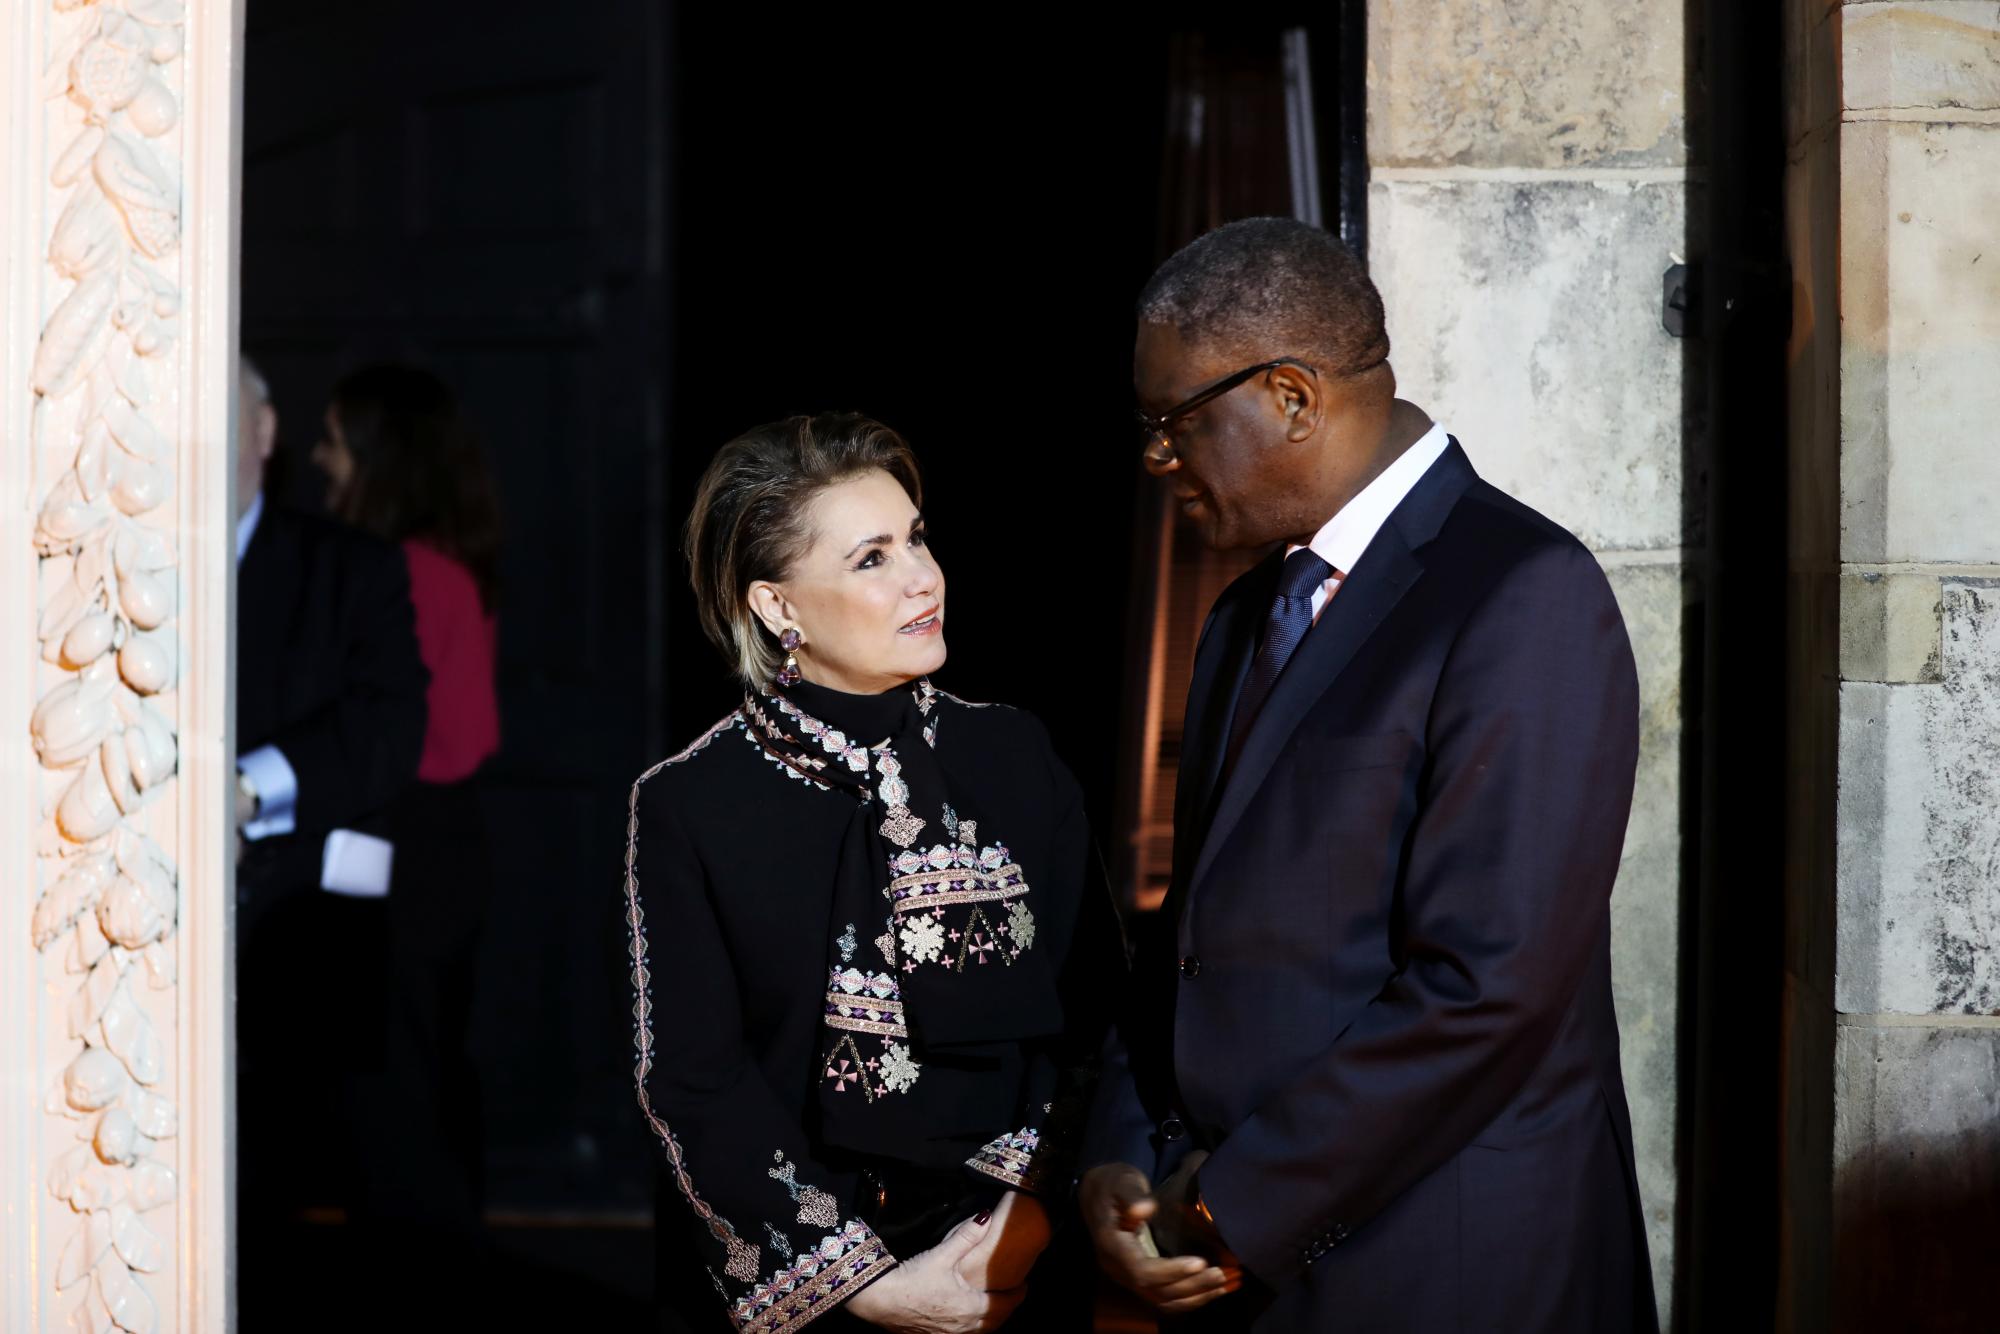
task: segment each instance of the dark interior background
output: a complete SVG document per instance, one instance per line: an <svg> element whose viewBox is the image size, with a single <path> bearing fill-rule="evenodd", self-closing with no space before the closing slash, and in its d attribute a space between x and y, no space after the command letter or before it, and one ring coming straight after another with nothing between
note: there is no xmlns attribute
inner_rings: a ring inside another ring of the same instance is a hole
<svg viewBox="0 0 2000 1334"><path fill-rule="evenodd" d="M950 663L938 680L955 693L1030 707L1047 720L1101 820L1112 810L1138 468L1129 415L1130 302L1154 262L1167 35L1066 20L1063 41L1028 25L948 38L926 26L794 16L751 25L738 10L607 0L552 11L528 0L312 7L266 1L248 9L244 126L242 342L270 380L281 417L280 457L266 487L287 504L320 506L322 480L306 460L337 376L372 359L407 359L440 371L458 390L489 451L507 514L499 626L503 749L480 778L497 874L479 981L476 1051L485 1083L490 1217L528 1230L579 1220L640 1235L650 1215L656 1154L634 1112L621 882L626 792L634 776L730 708L736 692L695 621L677 545L689 494L712 451L744 427L793 412L846 407L881 417L910 439L925 466L935 542L950 582ZM554 1232L535 1249L638 1300L651 1279L634 1246Z"/></svg>
<svg viewBox="0 0 2000 1334"><path fill-rule="evenodd" d="M951 584L947 690L1037 711L1081 781L1100 831L1117 817L1134 601L1147 495L1130 426L1130 303L1176 225L1215 211L1235 163L1217 148L1200 167L1210 195L1164 176L1175 30L1256 46L1293 21L1314 29L1325 220L1363 248L1359 0L1242 13L1212 5L1117 21L1087 11L979 11L889 19L626 0L306 4L255 0L245 43L242 333L281 410L281 458L268 486L289 504L317 506L320 481L305 461L334 379L370 359L412 359L450 379L487 443L507 512L500 618L503 749L480 779L497 874L481 969L476 1048L486 1086L490 1222L534 1237L548 1319L633 1321L648 1295L655 1151L634 1112L621 882L626 792L633 777L730 708L736 692L696 624L676 544L695 479L716 447L747 426L794 412L846 407L877 415L907 436L925 465L935 545ZM1732 1128L1777 1123L1736 1100L1771 1052L1764 1029L1717 1022L1741 991L1762 1008L1775 921L1725 934L1707 911L1690 941L1709 1063L1691 1071L1695 1202L1683 1253L1745 1256L1694 1276L1696 1310L1758 1278L1776 1230L1764 1136ZM1764 262L1769 164L1716 149L1774 140L1767 47L1723 0L1691 0L1690 101L1716 108L1698 151L1714 173L1690 240L1708 259L1711 312ZM1769 329L1741 324L1692 353L1716 381L1714 444L1775 439ZM1768 469L1721 464L1715 514L1721 564L1771 572ZM1704 861L1770 846L1756 802L1738 802L1700 842ZM1724 605L1703 646L1713 663L1770 619L1751 596ZM1716 718L1777 718L1761 693L1715 689ZM1322 35L1350 34L1345 85L1321 68Z"/></svg>

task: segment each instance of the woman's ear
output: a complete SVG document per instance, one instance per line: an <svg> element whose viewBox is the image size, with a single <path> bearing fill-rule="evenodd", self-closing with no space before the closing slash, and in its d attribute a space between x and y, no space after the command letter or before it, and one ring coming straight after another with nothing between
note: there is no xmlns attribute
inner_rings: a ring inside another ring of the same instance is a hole
<svg viewBox="0 0 2000 1334"><path fill-rule="evenodd" d="M796 625L791 606L777 585L769 581L759 580L750 585L747 596L751 610L775 638L789 626Z"/></svg>

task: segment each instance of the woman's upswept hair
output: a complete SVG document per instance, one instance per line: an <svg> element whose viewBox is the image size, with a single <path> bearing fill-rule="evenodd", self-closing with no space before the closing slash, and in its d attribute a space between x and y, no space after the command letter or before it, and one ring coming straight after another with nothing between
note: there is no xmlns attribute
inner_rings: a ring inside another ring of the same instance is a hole
<svg viewBox="0 0 2000 1334"><path fill-rule="evenodd" d="M921 481L915 456L898 434L883 424L853 412L793 416L752 428L723 446L702 476L684 533L683 547L703 627L745 684L757 689L770 681L783 661L784 651L749 606L748 590L757 580L782 581L812 543L807 510L818 491L876 469L887 472L921 509Z"/></svg>
<svg viewBox="0 0 2000 1334"><path fill-rule="evenodd" d="M385 363L356 370L339 381L332 392L332 407L355 463L355 474L339 501L339 517L394 543L410 538L425 539L467 567L477 583L484 606L490 612L495 606L500 519L496 489L479 443L462 418L456 396L440 379L425 370Z"/></svg>

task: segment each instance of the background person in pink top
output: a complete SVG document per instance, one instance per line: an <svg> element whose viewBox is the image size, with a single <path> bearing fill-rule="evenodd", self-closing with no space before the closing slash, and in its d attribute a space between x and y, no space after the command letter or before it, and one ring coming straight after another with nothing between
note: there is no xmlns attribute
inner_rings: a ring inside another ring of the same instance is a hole
<svg viewBox="0 0 2000 1334"><path fill-rule="evenodd" d="M480 1211L481 1147L478 1088L466 1041L473 1007L474 958L491 879L486 839L472 778L500 743L495 675L495 572L500 529L495 487L478 441L465 426L454 393L432 373L408 366L378 365L354 371L335 385L325 417L325 436L310 456L328 478L328 508L334 515L402 548L407 561L419 649L430 674L427 722L416 780L388 812L394 850L389 896L390 1014L379 1126L362 1128L380 1177L379 1208L392 1227L423 1231L433 1243L477 1245Z"/></svg>

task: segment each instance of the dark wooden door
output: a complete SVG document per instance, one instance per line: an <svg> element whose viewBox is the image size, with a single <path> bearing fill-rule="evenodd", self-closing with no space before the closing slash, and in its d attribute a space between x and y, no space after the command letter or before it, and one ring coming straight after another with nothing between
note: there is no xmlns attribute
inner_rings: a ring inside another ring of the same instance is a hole
<svg viewBox="0 0 2000 1334"><path fill-rule="evenodd" d="M400 358L432 367L456 387L489 449L507 512L500 615L503 749L481 780L495 870L475 1042L485 1077L490 1194L495 1204L643 1202L650 1160L629 1095L629 1024L618 957L625 787L659 745L661 515L663 368L661 322L664 17L652 0L555 7L526 0L425 0L425 4L251 5L247 38L243 199L243 341L275 388L290 499L313 504L320 481L304 463L333 380L360 362Z"/></svg>

